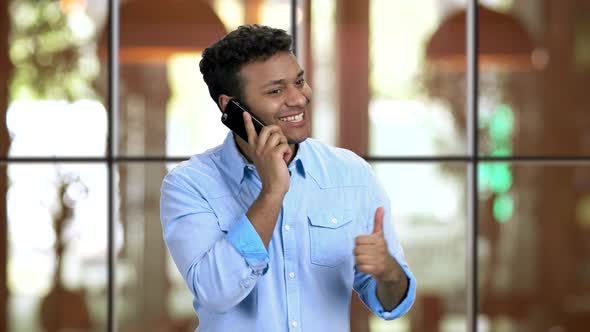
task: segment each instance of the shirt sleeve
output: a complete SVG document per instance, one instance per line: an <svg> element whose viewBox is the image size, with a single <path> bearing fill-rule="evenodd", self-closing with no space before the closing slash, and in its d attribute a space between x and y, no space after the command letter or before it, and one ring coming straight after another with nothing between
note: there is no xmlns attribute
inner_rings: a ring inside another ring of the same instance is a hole
<svg viewBox="0 0 590 332"><path fill-rule="evenodd" d="M260 238L246 216L242 214L229 230L222 230L218 219L210 205L194 186L186 184L182 175L173 171L166 176L161 187L160 212L164 239L171 255L178 269L195 298L197 305L219 313L225 312L242 301L253 289L258 279L267 271L269 259L268 254Z"/></svg>
<svg viewBox="0 0 590 332"><path fill-rule="evenodd" d="M245 214L244 214L228 232L226 238L242 256L255 274L264 275L268 269L269 257L268 253L260 237Z"/></svg>
<svg viewBox="0 0 590 332"><path fill-rule="evenodd" d="M360 286L357 290L360 296L362 301L366 304L368 308L378 316L386 320L391 320L400 317L409 311L415 299L416 283L414 278L407 266L402 266L403 269L408 279L408 290L406 295L402 301L394 308L390 311L386 311L377 296L377 281L369 275L363 273L357 272L357 281Z"/></svg>
<svg viewBox="0 0 590 332"><path fill-rule="evenodd" d="M407 263L401 246L397 238L392 221L389 197L371 169L369 172L369 199L366 229L367 233L372 232L375 211L380 206L384 207L384 220L383 225L384 235L387 242L389 252L399 263L408 279L408 289L404 298L398 306L389 311L385 311L377 296L377 282L371 275L355 271L355 279L353 287L367 307L374 313L380 317L387 320L398 318L408 312L415 300L416 292L416 281Z"/></svg>

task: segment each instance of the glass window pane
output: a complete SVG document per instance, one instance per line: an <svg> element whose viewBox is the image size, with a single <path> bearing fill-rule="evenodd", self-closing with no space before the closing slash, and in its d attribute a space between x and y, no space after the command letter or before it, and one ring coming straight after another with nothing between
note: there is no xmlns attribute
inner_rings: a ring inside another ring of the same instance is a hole
<svg viewBox="0 0 590 332"><path fill-rule="evenodd" d="M489 155L551 155L590 156L590 137L587 129L590 125L590 101L587 87L590 82L590 5L587 1L566 0L562 1L501 1L511 3L502 9L503 14L516 18L518 25L503 24L501 30L510 30L512 35L519 25L530 37L530 47L522 51L520 45L526 41L522 38L504 39L511 42L509 51L515 53L507 58L517 58L521 52L526 58L517 65L511 65L507 59L498 59L496 68L481 68L479 85L480 93L479 127L480 150Z"/></svg>
<svg viewBox="0 0 590 332"><path fill-rule="evenodd" d="M390 155L449 155L464 154L466 150L465 141L464 90L459 90L463 85L443 79L450 76L459 81L464 80L464 66L460 66L451 72L447 71L444 62L435 57L435 46L442 43L449 45L464 45L465 35L460 33L444 35L439 32L454 15L465 10L464 6L451 2L436 1L416 2L380 0L371 2L370 15L370 87L371 95L369 105L369 150L371 155L381 156ZM445 89L450 89L452 85L460 88L451 96L443 96ZM459 56L465 56L460 51Z"/></svg>
<svg viewBox="0 0 590 332"><path fill-rule="evenodd" d="M105 22L106 2L86 1L44 1L15 1L3 2L2 6L8 5L10 29L0 31L9 37L9 57L13 69L9 84L9 105L0 112L6 115L6 122L11 142L8 155L16 157L55 156L86 157L104 157L107 132L107 117L100 91L106 89L96 81L100 71L100 64L96 50L97 37ZM5 147L9 142L0 142Z"/></svg>
<svg viewBox="0 0 590 332"><path fill-rule="evenodd" d="M466 149L464 105L465 93L464 84L456 83L464 80L464 65L448 70L445 62L438 59L436 51L429 50L430 44L450 44L463 46L458 56L464 56L464 33L435 35L437 30L447 18L464 9L464 5L454 1L422 1L418 3L399 0L379 0L367 2L358 0L342 2L330 1L312 1L312 44L314 83L314 136L326 142L349 148L361 155L383 156L400 155L443 155L464 154ZM457 90L451 95L446 94L456 86Z"/></svg>
<svg viewBox="0 0 590 332"><path fill-rule="evenodd" d="M0 166L3 174L7 170L9 185L6 196L8 236L7 284L8 292L8 323L12 331L105 331L107 316L107 179L106 166L99 164L19 164Z"/></svg>
<svg viewBox="0 0 590 332"><path fill-rule="evenodd" d="M588 239L590 235L590 163L581 164L526 164L486 163L480 165L479 219L480 235L478 241L480 312L484 319L487 331L525 332L542 331L586 331L590 323L589 291L590 287L590 248Z"/></svg>
<svg viewBox="0 0 590 332"><path fill-rule="evenodd" d="M417 281L417 298L413 308L405 317L391 321L384 321L372 315L370 320L371 332L400 331L431 331L452 332L465 331L466 323L466 304L465 285L467 279L465 265L467 252L465 247L466 239L466 166L458 163L390 163L380 162L371 164L390 197L393 223L409 265Z"/></svg>
<svg viewBox="0 0 590 332"><path fill-rule="evenodd" d="M229 130L220 121L221 113L212 99L199 71L199 62L204 49L230 31L245 23L262 23L290 31L290 0L227 0L199 1L176 1L174 7L162 2L128 1L121 4L120 97L120 107L118 119L119 154L123 156L188 156L205 150L222 142ZM161 13L157 21L153 20L153 13ZM106 46L106 37L101 40Z"/></svg>
<svg viewBox="0 0 590 332"><path fill-rule="evenodd" d="M121 331L193 331L198 323L192 304L192 296L168 254L163 238L159 212L160 185L167 171L165 163L132 163L119 165L119 180L120 202L118 215L123 229L122 248L118 255L116 270L117 279L116 296L117 323Z"/></svg>

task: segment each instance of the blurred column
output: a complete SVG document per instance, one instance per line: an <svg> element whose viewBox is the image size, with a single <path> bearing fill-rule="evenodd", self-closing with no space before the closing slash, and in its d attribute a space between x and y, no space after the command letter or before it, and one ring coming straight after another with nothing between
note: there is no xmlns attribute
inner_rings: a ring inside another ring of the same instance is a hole
<svg viewBox="0 0 590 332"><path fill-rule="evenodd" d="M417 296L414 306L412 310L414 314L410 316L411 320L411 331L432 332L439 332L440 330L439 326L444 312L443 304L440 297L437 295L424 294Z"/></svg>
<svg viewBox="0 0 590 332"><path fill-rule="evenodd" d="M354 151L361 156L368 155L368 119L369 83L369 2L362 1L337 1L336 8L336 35L338 88L337 92L339 108L339 123L338 146ZM369 332L369 327L368 321L370 312L359 299L356 293L353 293L351 301L351 332Z"/></svg>
<svg viewBox="0 0 590 332"><path fill-rule="evenodd" d="M338 146L348 149L362 156L367 155L368 151L368 119L369 83L369 2L361 0L355 1L336 1L336 52L338 83L339 125ZM369 327L368 321L370 313L354 292L351 299L351 332L369 332Z"/></svg>
<svg viewBox="0 0 590 332"><path fill-rule="evenodd" d="M305 71L305 79L309 86L314 90L314 83L313 79L314 75L314 68L312 44L312 35L311 31L312 27L312 19L311 0L299 0L298 4L302 9L303 15L301 25L298 25L298 34L302 37L299 44L302 45L302 49L297 49L299 62ZM308 118L313 120L313 102L309 104L308 109L312 115ZM314 138L313 121L310 130L310 136Z"/></svg>
<svg viewBox="0 0 590 332"><path fill-rule="evenodd" d="M225 27L206 1L175 0L173 7L167 2L137 1L122 2L120 21L120 106L118 124L119 147L120 157L166 157L167 127L167 110L171 95L168 67L170 56L181 53L197 53L225 34ZM119 172L120 206L119 211L125 230L125 248L119 258L119 267L132 269L127 280L119 286L118 301L129 303L129 307L118 309L122 329L163 331L175 324L171 314L175 308L169 304L170 281L166 273L168 255L162 236L161 224L159 218L159 200L161 182L167 171L163 162L147 166L142 162L135 164L120 164ZM100 45L106 45L106 34L103 34Z"/></svg>
<svg viewBox="0 0 590 332"><path fill-rule="evenodd" d="M549 322L567 322L568 318L564 310L564 303L575 287L574 282L575 270L573 234L575 223L575 191L565 184L573 184L573 168L566 171L555 168L548 168L542 177L543 186L546 190L541 191L538 208L539 213L538 232L538 271L537 294L544 294L540 299L545 314L543 319L537 321L539 328L546 328ZM545 10L547 23L544 42L548 48L551 59L544 75L542 90L542 106L543 122L560 125L545 126L539 142L551 151L562 151L564 146L570 147L579 145L579 141L575 131L568 128L565 119L574 115L577 107L572 91L576 90L573 58L574 42L574 26L576 11L575 1L547 1Z"/></svg>
<svg viewBox="0 0 590 332"><path fill-rule="evenodd" d="M253 24L260 23L261 21L260 16L262 4L262 0L245 0L245 8L244 6L245 14L245 24Z"/></svg>
<svg viewBox="0 0 590 332"><path fill-rule="evenodd" d="M8 39L9 27L8 4L8 0L0 0L0 104L0 156L4 157L8 155L9 140L6 123L6 113L8 106L8 94L10 71L10 63L8 55ZM5 165L0 165L0 214L2 217L0 220L0 331L8 331L7 320L7 280L6 276L7 270L7 227L6 218L7 214L6 205L7 177Z"/></svg>
<svg viewBox="0 0 590 332"><path fill-rule="evenodd" d="M358 0L356 1L337 1L336 16L336 40L339 83L338 93L340 114L339 126L338 145L342 147L353 151L362 156L368 155L368 117L369 95L369 1Z"/></svg>
<svg viewBox="0 0 590 332"><path fill-rule="evenodd" d="M140 326L151 320L166 320L168 316L167 302L169 283L166 274L166 249L162 237L161 225L159 219L159 192L161 180L166 173L165 164L157 164L160 166L151 168L135 167L135 174L121 172L120 181L122 218L125 218L127 245L126 249L127 257L135 268L139 281L135 286L135 304L138 311L136 324ZM165 155L166 119L166 111L170 93L167 81L167 71L166 64L150 63L151 64L123 63L121 66L120 127L126 135L120 151L126 155ZM139 190L138 186L144 187Z"/></svg>

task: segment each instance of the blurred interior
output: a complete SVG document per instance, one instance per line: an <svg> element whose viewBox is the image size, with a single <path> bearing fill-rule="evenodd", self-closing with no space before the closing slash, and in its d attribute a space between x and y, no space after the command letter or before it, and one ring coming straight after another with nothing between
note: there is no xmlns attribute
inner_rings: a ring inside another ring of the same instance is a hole
<svg viewBox="0 0 590 332"><path fill-rule="evenodd" d="M408 315L393 321L383 321L370 314L354 295L351 304L351 332L467 332L467 281L474 277L466 271L466 260L474 256L467 248L469 166L474 158L468 146L475 141L483 161L478 163L478 332L584 332L590 325L590 41L590 2L585 0L479 0L479 61L477 141L469 135L466 108L465 0L299 0L292 23L292 0L120 0L119 113L115 115L116 156L107 156L108 111L108 4L106 0L0 0L0 213L6 221L0 226L0 331L105 331L107 327L107 285L108 157L116 157L115 234L116 270L114 307L118 331L193 331L198 324L189 292L171 260L162 239L159 217L159 189L163 176L177 161L221 143L227 132L197 68L203 48L243 23L260 23L296 32L297 54L315 94L312 107L313 136L329 144L347 148L368 159L390 194L394 225L418 283L417 301Z"/></svg>

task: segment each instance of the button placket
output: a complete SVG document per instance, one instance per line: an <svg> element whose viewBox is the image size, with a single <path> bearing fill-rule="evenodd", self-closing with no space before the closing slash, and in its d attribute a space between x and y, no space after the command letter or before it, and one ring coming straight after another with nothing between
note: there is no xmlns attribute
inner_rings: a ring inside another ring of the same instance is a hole
<svg viewBox="0 0 590 332"><path fill-rule="evenodd" d="M295 279L297 271L299 255L297 253L298 240L296 223L297 207L299 202L297 192L294 185L298 180L298 176L291 176L291 189L287 193L283 201L282 212L282 230L281 235L283 239L283 252L284 262L283 271L286 284L287 308L287 322L290 331L301 331L300 316L300 296L298 286L299 286Z"/></svg>

